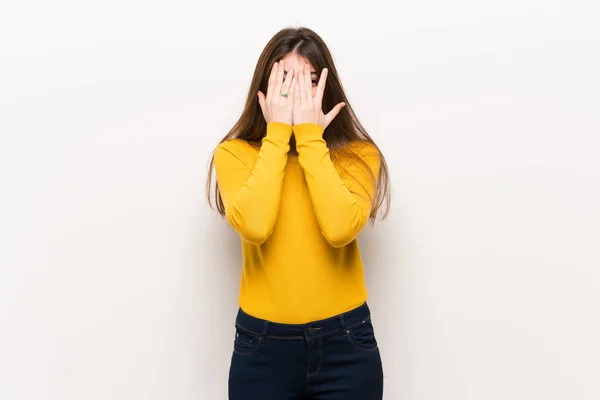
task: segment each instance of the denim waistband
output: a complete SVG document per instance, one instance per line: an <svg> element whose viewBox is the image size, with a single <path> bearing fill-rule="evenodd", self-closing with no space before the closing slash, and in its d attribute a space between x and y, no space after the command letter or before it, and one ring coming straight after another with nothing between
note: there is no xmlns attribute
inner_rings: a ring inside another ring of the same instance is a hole
<svg viewBox="0 0 600 400"><path fill-rule="evenodd" d="M330 334L342 332L349 328L363 323L371 318L370 309L365 301L363 304L349 311L324 319L301 324L290 324L274 322L252 316L243 311L240 306L237 314L235 323L238 328L263 336L271 338L288 339L307 339L325 336Z"/></svg>

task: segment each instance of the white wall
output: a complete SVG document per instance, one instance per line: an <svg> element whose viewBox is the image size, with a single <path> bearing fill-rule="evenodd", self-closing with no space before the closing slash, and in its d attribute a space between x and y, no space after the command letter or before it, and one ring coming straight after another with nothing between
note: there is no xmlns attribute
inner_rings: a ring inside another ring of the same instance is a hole
<svg viewBox="0 0 600 400"><path fill-rule="evenodd" d="M383 353L386 400L503 400L508 399L583 400L600 399L600 160L600 30L595 2L546 0L380 2L229 2L104 0L95 2L3 1L0 11L0 398L4 400L158 400L225 399L241 261L239 238L205 203L204 186L209 154L240 114L257 57L269 38L285 25L305 25L317 31L329 44L350 100L367 129L386 152L392 178L394 204L389 218L360 236L375 327Z"/></svg>

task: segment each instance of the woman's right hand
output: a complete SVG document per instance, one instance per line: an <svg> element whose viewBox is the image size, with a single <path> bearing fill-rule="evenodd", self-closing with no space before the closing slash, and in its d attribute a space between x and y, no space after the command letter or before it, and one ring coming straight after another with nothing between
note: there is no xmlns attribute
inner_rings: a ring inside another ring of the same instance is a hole
<svg viewBox="0 0 600 400"><path fill-rule="evenodd" d="M284 69L284 62L282 60L274 63L269 79L266 97L259 89L258 94L258 99L266 122L281 122L292 125L293 110L294 102L294 84L296 80L293 68L288 69L287 75L285 81L283 81ZM287 97L282 96L282 94L288 93Z"/></svg>

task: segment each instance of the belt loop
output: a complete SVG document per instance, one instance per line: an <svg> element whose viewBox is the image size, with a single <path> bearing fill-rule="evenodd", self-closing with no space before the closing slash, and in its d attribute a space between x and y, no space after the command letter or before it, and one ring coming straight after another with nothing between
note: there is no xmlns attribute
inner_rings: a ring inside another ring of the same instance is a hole
<svg viewBox="0 0 600 400"><path fill-rule="evenodd" d="M268 329L269 321L264 319L263 324L261 335L259 340L263 343L267 342L266 341L266 337Z"/></svg>
<svg viewBox="0 0 600 400"><path fill-rule="evenodd" d="M343 313L341 314L339 314L339 316L340 330L343 336L344 333L345 335L345 325Z"/></svg>

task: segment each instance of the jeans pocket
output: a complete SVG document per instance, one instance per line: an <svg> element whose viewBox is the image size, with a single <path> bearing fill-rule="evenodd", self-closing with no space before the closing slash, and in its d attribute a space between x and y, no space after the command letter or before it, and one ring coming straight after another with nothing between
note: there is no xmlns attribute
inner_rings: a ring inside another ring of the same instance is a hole
<svg viewBox="0 0 600 400"><path fill-rule="evenodd" d="M233 349L234 353L242 355L249 355L254 354L257 350L262 340L261 336L251 331L245 329L236 325L235 334L234 344Z"/></svg>
<svg viewBox="0 0 600 400"><path fill-rule="evenodd" d="M359 324L350 327L346 329L346 336L349 342L355 347L361 350L371 351L377 350L378 346L370 316Z"/></svg>

